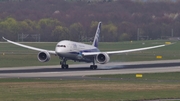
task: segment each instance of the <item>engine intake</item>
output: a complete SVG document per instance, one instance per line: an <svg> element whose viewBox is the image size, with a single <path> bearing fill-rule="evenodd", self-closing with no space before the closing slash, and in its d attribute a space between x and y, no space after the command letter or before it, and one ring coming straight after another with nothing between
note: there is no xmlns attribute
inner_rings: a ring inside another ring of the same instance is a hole
<svg viewBox="0 0 180 101"><path fill-rule="evenodd" d="M109 62L110 58L108 54L106 53L101 53L96 56L96 61L101 64L105 64L105 63Z"/></svg>
<svg viewBox="0 0 180 101"><path fill-rule="evenodd" d="M50 59L50 54L49 53L45 51L46 52L39 52L37 56L38 60L41 62L48 62Z"/></svg>

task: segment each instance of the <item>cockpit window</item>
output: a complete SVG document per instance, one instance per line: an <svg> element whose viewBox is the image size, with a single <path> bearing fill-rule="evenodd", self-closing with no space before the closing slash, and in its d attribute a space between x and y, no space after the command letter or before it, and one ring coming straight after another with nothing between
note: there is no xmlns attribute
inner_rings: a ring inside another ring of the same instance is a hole
<svg viewBox="0 0 180 101"><path fill-rule="evenodd" d="M57 47L67 47L64 45L57 45Z"/></svg>

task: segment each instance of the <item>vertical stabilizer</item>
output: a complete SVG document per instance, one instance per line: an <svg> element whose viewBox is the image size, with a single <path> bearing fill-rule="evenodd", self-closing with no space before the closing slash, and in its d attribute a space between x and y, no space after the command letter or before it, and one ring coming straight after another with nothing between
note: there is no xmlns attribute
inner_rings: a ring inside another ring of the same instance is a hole
<svg viewBox="0 0 180 101"><path fill-rule="evenodd" d="M101 22L99 22L98 25L94 39L94 40L92 45L96 47L98 47L99 37L100 31L101 33Z"/></svg>

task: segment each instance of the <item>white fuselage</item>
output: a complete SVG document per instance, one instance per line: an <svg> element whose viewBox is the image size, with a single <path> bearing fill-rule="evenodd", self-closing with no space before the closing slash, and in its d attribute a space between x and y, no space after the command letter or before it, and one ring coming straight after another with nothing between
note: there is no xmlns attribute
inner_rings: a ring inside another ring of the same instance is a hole
<svg viewBox="0 0 180 101"><path fill-rule="evenodd" d="M64 41L60 41L56 46L55 51L58 55L58 56L64 58L62 57L76 61L88 62L92 62L94 58L92 57L85 57L80 53L85 52L99 52L99 49L91 45L81 43L65 40Z"/></svg>

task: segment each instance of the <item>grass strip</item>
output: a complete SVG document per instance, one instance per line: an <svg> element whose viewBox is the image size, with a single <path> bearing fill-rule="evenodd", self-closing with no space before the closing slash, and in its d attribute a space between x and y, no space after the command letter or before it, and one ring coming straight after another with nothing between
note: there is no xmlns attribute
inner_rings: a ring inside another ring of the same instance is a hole
<svg viewBox="0 0 180 101"><path fill-rule="evenodd" d="M89 80L84 79L80 80L68 80L60 78L54 79L40 79L42 78L30 79L21 78L13 79L0 79L0 100L5 101L24 101L24 100L28 101L32 101L36 100L41 101L58 101L62 100L69 101L73 101L77 100L82 101L93 101L91 100L100 101L113 101L126 100L124 101L131 100L138 100L161 99L176 99L180 98L179 96L180 92L180 86L179 82L180 82L178 77L180 73L162 73L158 74L157 73L153 74L144 74L143 73L144 77L140 79L139 78L135 78L135 73L134 75L130 74L119 75L109 75L101 76L101 78L111 78L116 80ZM176 81L178 82L171 82L171 80ZM122 78L124 79L117 79L118 77Z"/></svg>

